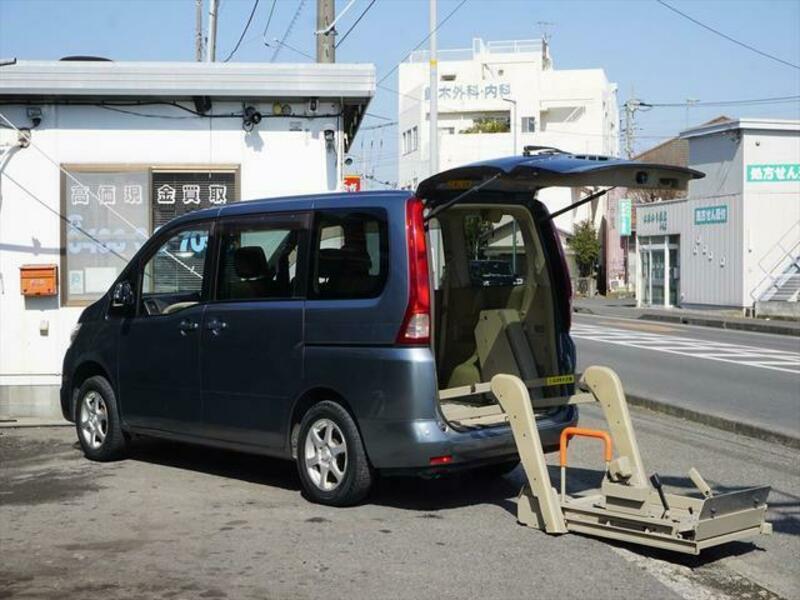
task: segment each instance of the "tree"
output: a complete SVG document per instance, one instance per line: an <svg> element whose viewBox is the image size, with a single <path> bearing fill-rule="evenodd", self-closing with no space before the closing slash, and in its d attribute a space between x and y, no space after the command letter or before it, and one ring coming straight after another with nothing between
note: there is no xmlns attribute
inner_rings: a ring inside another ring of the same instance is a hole
<svg viewBox="0 0 800 600"><path fill-rule="evenodd" d="M463 134L486 133L506 133L510 131L510 119L490 117L478 117L474 119L473 123L470 127L460 130L459 133Z"/></svg>
<svg viewBox="0 0 800 600"><path fill-rule="evenodd" d="M575 224L574 233L568 240L568 246L573 250L580 277L587 277L591 276L595 265L599 257L600 251L600 243L597 237L597 233L591 220L585 220Z"/></svg>

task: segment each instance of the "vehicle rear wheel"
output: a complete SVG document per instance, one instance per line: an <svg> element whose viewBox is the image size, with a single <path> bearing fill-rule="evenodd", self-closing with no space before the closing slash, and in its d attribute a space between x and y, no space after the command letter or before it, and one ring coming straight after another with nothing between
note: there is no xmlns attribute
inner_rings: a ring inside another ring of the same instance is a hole
<svg viewBox="0 0 800 600"><path fill-rule="evenodd" d="M297 450L297 462L299 475L305 495L310 501L333 506L348 506L358 503L369 493L374 481L374 473L369 463L358 428L349 413L340 405L331 401L323 401L310 408L303 418L300 427Z"/></svg>
<svg viewBox="0 0 800 600"><path fill-rule="evenodd" d="M84 381L78 391L76 408L75 421L78 438L81 446L87 458L98 461L111 461L124 457L127 449L127 441L122 430L115 395L110 383L103 376L93 376Z"/></svg>

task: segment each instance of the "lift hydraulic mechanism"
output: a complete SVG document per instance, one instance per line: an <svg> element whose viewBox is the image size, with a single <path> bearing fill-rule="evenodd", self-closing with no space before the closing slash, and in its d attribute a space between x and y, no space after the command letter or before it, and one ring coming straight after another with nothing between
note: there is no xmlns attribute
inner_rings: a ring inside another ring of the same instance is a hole
<svg viewBox="0 0 800 600"><path fill-rule="evenodd" d="M488 386L508 418L528 481L521 491L518 500L518 522L552 534L577 533L695 555L708 548L772 532L772 525L765 520L770 485L715 494L696 469L692 468L688 474L700 494L694 497L665 492L658 475L646 476L620 379L610 368L593 366L586 369L577 386L578 393L561 398L543 397L531 398L530 389L574 382L575 378L569 375L526 382L511 374L495 374ZM560 440L560 492L552 486L533 410L565 405L592 404L599 404L608 426L608 431L571 427L564 430ZM603 442L605 467L600 488L572 496L566 494L567 452L570 439L576 437L597 438Z"/></svg>

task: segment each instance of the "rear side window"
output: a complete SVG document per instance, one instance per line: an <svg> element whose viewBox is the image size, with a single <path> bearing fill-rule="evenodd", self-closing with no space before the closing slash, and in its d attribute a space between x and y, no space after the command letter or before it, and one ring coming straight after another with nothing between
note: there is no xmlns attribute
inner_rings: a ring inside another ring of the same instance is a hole
<svg viewBox="0 0 800 600"><path fill-rule="evenodd" d="M355 211L345 210L320 211L317 216L314 233L313 264L310 297L322 299L352 299L376 297L381 293L386 280L388 269L388 239L386 213L380 209Z"/></svg>
<svg viewBox="0 0 800 600"><path fill-rule="evenodd" d="M220 236L219 273L216 296L218 301L262 300L295 298L303 296L302 261L301 257L304 247L303 239L306 232L301 222L288 218L278 218L243 222L233 222L225 225Z"/></svg>

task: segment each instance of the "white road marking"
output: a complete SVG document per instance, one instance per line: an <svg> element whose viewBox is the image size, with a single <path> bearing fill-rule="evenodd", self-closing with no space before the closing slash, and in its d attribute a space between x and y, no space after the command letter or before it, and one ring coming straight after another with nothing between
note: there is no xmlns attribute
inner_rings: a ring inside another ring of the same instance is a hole
<svg viewBox="0 0 800 600"><path fill-rule="evenodd" d="M800 352L794 352L719 342L705 341L690 338L614 328L580 323L574 323L570 332L574 338L644 349L690 357L723 362L796 374L800 374Z"/></svg>

